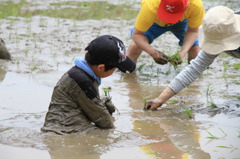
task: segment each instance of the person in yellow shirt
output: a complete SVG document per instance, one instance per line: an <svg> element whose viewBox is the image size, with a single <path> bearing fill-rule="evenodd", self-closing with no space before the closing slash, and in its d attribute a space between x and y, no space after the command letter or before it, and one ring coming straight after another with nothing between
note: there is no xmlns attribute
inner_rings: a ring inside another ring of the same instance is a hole
<svg viewBox="0 0 240 159"><path fill-rule="evenodd" d="M179 40L179 45L181 46L181 50L178 52L179 58L178 64L180 64L187 52L188 54L188 62L195 58L200 50L197 37L198 33L198 27L202 24L202 20L204 15L204 8L201 0L142 0L141 5L141 9L137 16L134 28L132 28L130 32L132 39L127 52L127 56L129 57L136 63L138 58L143 50L155 59L153 60L159 59L161 64L166 64L168 61L168 56L158 50L154 49L150 44L157 38L163 34L168 31L172 32Z"/></svg>

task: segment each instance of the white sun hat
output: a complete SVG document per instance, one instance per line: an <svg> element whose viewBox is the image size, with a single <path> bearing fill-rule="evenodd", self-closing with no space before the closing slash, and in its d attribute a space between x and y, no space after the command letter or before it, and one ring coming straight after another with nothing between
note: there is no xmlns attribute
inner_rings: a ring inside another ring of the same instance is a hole
<svg viewBox="0 0 240 159"><path fill-rule="evenodd" d="M212 8L208 10L203 19L202 25L199 30L199 39L200 47L206 52L210 54L219 54L224 51L237 49L240 45L240 15L234 14L234 11L224 6L218 6Z"/></svg>

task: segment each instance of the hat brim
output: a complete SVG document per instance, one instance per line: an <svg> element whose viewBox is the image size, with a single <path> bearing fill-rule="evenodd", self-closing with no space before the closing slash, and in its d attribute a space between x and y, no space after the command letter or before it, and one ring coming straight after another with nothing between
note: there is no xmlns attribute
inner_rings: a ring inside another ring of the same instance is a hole
<svg viewBox="0 0 240 159"><path fill-rule="evenodd" d="M202 25L199 29L199 35L198 33L199 41L199 42L201 49L210 54L216 55L221 53L225 51L237 49L240 45L240 29L239 27L238 33L231 35L233 36L226 37L222 39L217 40L213 40L207 39L204 35L204 31L203 33ZM237 21L237 26L240 26L240 15L235 15L235 17Z"/></svg>
<svg viewBox="0 0 240 159"><path fill-rule="evenodd" d="M170 13L167 11L166 10L164 7L164 5L162 5L162 2L159 6L158 11L158 18L164 22L167 23L173 24L178 22L182 17L184 13L184 11L176 13Z"/></svg>
<svg viewBox="0 0 240 159"><path fill-rule="evenodd" d="M134 71L136 67L136 64L128 57L126 57L126 58L123 62L119 63L118 62L115 66L122 72L126 73L130 73Z"/></svg>

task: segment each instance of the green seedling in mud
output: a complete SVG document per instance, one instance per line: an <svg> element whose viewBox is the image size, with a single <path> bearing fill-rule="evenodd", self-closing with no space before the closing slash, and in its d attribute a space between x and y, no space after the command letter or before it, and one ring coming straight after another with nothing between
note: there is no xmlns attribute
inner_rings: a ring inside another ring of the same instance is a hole
<svg viewBox="0 0 240 159"><path fill-rule="evenodd" d="M233 66L235 70L239 70L240 68L240 64L233 64Z"/></svg>
<svg viewBox="0 0 240 159"><path fill-rule="evenodd" d="M226 62L224 60L223 62L224 69L224 73L223 77L225 81L227 88L228 86L227 77L226 73L228 66Z"/></svg>
<svg viewBox="0 0 240 159"><path fill-rule="evenodd" d="M144 108L145 107L147 103L147 99L149 99L145 96L144 95L142 99L143 99Z"/></svg>
<svg viewBox="0 0 240 159"><path fill-rule="evenodd" d="M110 95L111 87L103 87L102 89L104 93L104 94L106 97L110 97Z"/></svg>
<svg viewBox="0 0 240 159"><path fill-rule="evenodd" d="M178 53L177 53L173 55L168 58L168 63L169 61L172 66L173 64L174 69L176 69L178 64L179 64L180 58Z"/></svg>
<svg viewBox="0 0 240 159"><path fill-rule="evenodd" d="M147 106L146 108L148 97L147 96L143 96L142 98L144 106L143 110L144 108L144 110L148 110L150 107L148 108Z"/></svg>
<svg viewBox="0 0 240 159"><path fill-rule="evenodd" d="M146 64L142 64L136 69L139 71L141 71L145 65Z"/></svg>
<svg viewBox="0 0 240 159"><path fill-rule="evenodd" d="M206 132L211 136L209 136L206 138L213 139L220 139L220 138L214 135L208 131Z"/></svg>
<svg viewBox="0 0 240 159"><path fill-rule="evenodd" d="M156 151L152 151L148 153L155 155L159 155L160 153Z"/></svg>
<svg viewBox="0 0 240 159"><path fill-rule="evenodd" d="M224 61L223 61L224 73L226 72L227 68L227 63Z"/></svg>
<svg viewBox="0 0 240 159"><path fill-rule="evenodd" d="M238 133L238 138L240 138L240 131L238 131L239 135Z"/></svg>
<svg viewBox="0 0 240 159"><path fill-rule="evenodd" d="M29 53L29 50L25 49L24 51L25 57L27 57Z"/></svg>
<svg viewBox="0 0 240 159"><path fill-rule="evenodd" d="M233 145L230 144L230 146L218 146L216 147L223 148L232 149L232 151L230 152L232 152L238 149L238 148L233 146Z"/></svg>
<svg viewBox="0 0 240 159"><path fill-rule="evenodd" d="M169 102L169 104L175 104L179 102L175 99L171 99Z"/></svg>
<svg viewBox="0 0 240 159"><path fill-rule="evenodd" d="M39 67L35 64L35 65L31 67L31 72L32 72L36 71Z"/></svg>
<svg viewBox="0 0 240 159"><path fill-rule="evenodd" d="M219 128L219 130L225 135L221 137L218 137L214 135L208 131L206 132L211 136L206 137L212 139L222 139L228 135L223 131L223 130Z"/></svg>
<svg viewBox="0 0 240 159"><path fill-rule="evenodd" d="M183 107L184 111L187 116L187 117L192 118L191 111L189 108L185 107Z"/></svg>
<svg viewBox="0 0 240 159"><path fill-rule="evenodd" d="M212 108L219 108L217 106L213 101L211 96L212 90L213 92L211 85L208 85L207 92L206 91L207 101L207 106L210 106Z"/></svg>

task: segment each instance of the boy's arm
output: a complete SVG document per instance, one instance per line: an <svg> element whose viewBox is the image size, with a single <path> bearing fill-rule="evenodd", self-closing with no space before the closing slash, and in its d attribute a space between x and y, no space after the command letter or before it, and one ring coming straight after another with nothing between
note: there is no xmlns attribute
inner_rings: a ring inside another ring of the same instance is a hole
<svg viewBox="0 0 240 159"><path fill-rule="evenodd" d="M96 87L94 87L93 83L89 81L83 81L85 82L81 83L81 89L79 89L78 97L76 97L77 101L77 102L82 110L89 120L96 124L96 126L100 127L101 128L110 128L114 127L113 122L113 118L108 110L107 105L109 101L107 103L105 100L101 100L99 97L99 95Z"/></svg>

